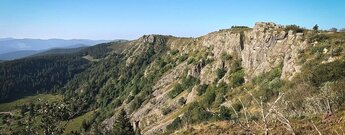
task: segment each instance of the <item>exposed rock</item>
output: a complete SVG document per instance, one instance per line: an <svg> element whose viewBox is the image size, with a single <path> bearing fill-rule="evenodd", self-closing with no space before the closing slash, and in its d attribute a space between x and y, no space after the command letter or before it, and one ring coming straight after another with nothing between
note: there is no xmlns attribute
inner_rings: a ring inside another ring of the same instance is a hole
<svg viewBox="0 0 345 135"><path fill-rule="evenodd" d="M205 61L201 59L198 63L199 64L196 64L193 68L188 71L188 75L192 76L197 78L197 76L198 78L200 74L202 69L205 65Z"/></svg>
<svg viewBox="0 0 345 135"><path fill-rule="evenodd" d="M192 91L189 93L186 99L186 104L190 103L194 101L195 101L195 100L197 96L197 92L196 88L198 87L193 87Z"/></svg>
<svg viewBox="0 0 345 135"><path fill-rule="evenodd" d="M193 53L203 49L213 53L204 57L195 65L184 62L180 63L161 77L152 88L153 93L147 102L143 103L140 108L131 114L131 121L137 122L143 134L152 134L163 131L173 120L162 114L162 108L169 107L173 109L178 109L177 100L182 97L186 98L186 103L191 103L196 99L197 95L196 87L194 87L190 93L184 91L177 98L171 99L166 95L172 88L173 84L177 83L184 70L188 70L188 75L193 76L200 79L200 84L209 84L216 80L216 70L219 68L227 69L228 72L231 70L229 63L221 59L221 54L225 53L229 54L237 60L240 60L245 73L245 78L247 82L254 77L262 73L267 72L276 67L281 65L282 71L281 79L291 79L295 74L299 72L301 67L298 62L298 57L301 51L307 47L308 43L304 40L304 34L291 31L284 31L283 26L272 23L260 22L255 25L253 29L246 29L242 31L226 30L211 33L198 38L175 38L173 39L156 35L152 35L144 36L138 40L132 42L126 51L127 63L129 65L153 47L155 53L158 53L163 47L167 47L171 49L179 49L179 56L186 55L193 55ZM228 82L228 73L219 81ZM205 58L213 60L206 64ZM223 106L228 106L228 103L224 103Z"/></svg>

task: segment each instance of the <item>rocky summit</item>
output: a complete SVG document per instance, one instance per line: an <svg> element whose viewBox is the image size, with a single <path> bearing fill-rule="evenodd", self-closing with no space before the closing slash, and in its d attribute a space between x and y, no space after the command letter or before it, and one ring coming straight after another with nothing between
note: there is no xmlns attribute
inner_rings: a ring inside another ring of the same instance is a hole
<svg viewBox="0 0 345 135"><path fill-rule="evenodd" d="M281 25L270 22L257 22L254 27L238 26L213 32L197 38L190 38L159 35L145 35L136 40L110 42L86 48L72 54L39 56L0 63L0 79L7 83L0 83L2 89L0 109L1 125L0 132L6 134L42 133L63 134L141 134L145 135L160 134L320 134L339 134L344 133L345 115L345 93L343 89L345 85L345 33L306 29L295 25ZM27 82L26 76L34 78ZM30 104L22 103L29 100ZM28 68L36 70L22 70ZM13 96L20 92L20 96Z"/></svg>

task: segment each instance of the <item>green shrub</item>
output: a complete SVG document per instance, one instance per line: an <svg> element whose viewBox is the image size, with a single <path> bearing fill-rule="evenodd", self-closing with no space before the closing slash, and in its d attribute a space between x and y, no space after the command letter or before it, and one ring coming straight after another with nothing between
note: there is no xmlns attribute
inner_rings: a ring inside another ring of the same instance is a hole
<svg viewBox="0 0 345 135"><path fill-rule="evenodd" d="M310 65L307 67L305 67L305 72L306 76L310 79L311 83L316 86L320 86L323 83L329 81L335 81L341 79L345 79L345 71L344 69L345 65L345 61L335 61L333 62L324 64L316 65Z"/></svg>
<svg viewBox="0 0 345 135"><path fill-rule="evenodd" d="M200 103L205 107L210 107L215 100L216 96L215 91L215 89L208 89L204 95L203 98Z"/></svg>
<svg viewBox="0 0 345 135"><path fill-rule="evenodd" d="M225 100L224 94L218 93L217 92L215 99L214 100L213 107L217 107L221 105Z"/></svg>
<svg viewBox="0 0 345 135"><path fill-rule="evenodd" d="M206 109L202 107L197 103L195 103L195 104L190 107L192 108L188 108L190 109L185 113L183 117L183 121L185 121L185 123L199 123L205 121L206 121L213 116L212 115L210 112L206 111Z"/></svg>
<svg viewBox="0 0 345 135"><path fill-rule="evenodd" d="M190 58L189 60L188 58L187 64L191 64L195 62L196 60L194 58Z"/></svg>
<svg viewBox="0 0 345 135"><path fill-rule="evenodd" d="M230 120L231 118L231 110L228 108L224 106L221 106L220 108L219 115L221 119L226 120Z"/></svg>
<svg viewBox="0 0 345 135"><path fill-rule="evenodd" d="M240 112L243 107L240 103L236 103L232 106L234 107L235 111Z"/></svg>
<svg viewBox="0 0 345 135"><path fill-rule="evenodd" d="M188 76L184 78L181 81L181 83L176 84L174 87L168 94L170 98L174 98L182 92L187 89L189 89L196 84L199 83L199 80L196 78L192 76Z"/></svg>
<svg viewBox="0 0 345 135"><path fill-rule="evenodd" d="M180 117L176 117L178 118L174 119L174 121L170 124L167 126L167 130L169 131L173 131L182 127L182 122Z"/></svg>
<svg viewBox="0 0 345 135"><path fill-rule="evenodd" d="M268 88L272 90L278 90L283 84L283 82L278 78L276 78L274 79L268 83Z"/></svg>
<svg viewBox="0 0 345 135"><path fill-rule="evenodd" d="M134 98L134 96L130 95L129 95L126 102L127 104L131 102Z"/></svg>
<svg viewBox="0 0 345 135"><path fill-rule="evenodd" d="M237 71L231 74L230 77L230 86L235 87L242 85L245 81L244 76L244 70L241 70Z"/></svg>
<svg viewBox="0 0 345 135"><path fill-rule="evenodd" d="M170 107L165 107L167 108L162 108L162 110L161 110L163 115L167 115L168 114L172 111Z"/></svg>
<svg viewBox="0 0 345 135"><path fill-rule="evenodd" d="M232 58L233 57L229 54L225 52L224 51L221 55L221 59L224 61L231 60Z"/></svg>
<svg viewBox="0 0 345 135"><path fill-rule="evenodd" d="M218 80L222 78L225 74L227 71L223 68L219 68L216 70L217 78Z"/></svg>
<svg viewBox="0 0 345 135"><path fill-rule="evenodd" d="M203 85L199 85L196 90L197 90L197 95L200 96L204 94L205 93L208 86L207 84L201 84Z"/></svg>
<svg viewBox="0 0 345 135"><path fill-rule="evenodd" d="M273 97L279 94L278 93L278 92L268 88L269 87L265 84L266 85L262 85L259 87L259 91L258 91L253 95L258 98L260 98L261 97L263 101L264 102L268 101Z"/></svg>
<svg viewBox="0 0 345 135"><path fill-rule="evenodd" d="M300 33L304 32L305 29L300 27L301 26L293 25L288 25L285 27L285 31L288 32L290 30L292 30L298 33Z"/></svg>
<svg viewBox="0 0 345 135"><path fill-rule="evenodd" d="M183 62L183 61L187 60L188 56L187 54L182 54L178 59L179 62Z"/></svg>
<svg viewBox="0 0 345 135"><path fill-rule="evenodd" d="M184 105L186 103L186 99L183 97L181 97L178 101L179 106L180 105Z"/></svg>
<svg viewBox="0 0 345 135"><path fill-rule="evenodd" d="M195 84L199 83L199 80L196 78L192 76L188 76L184 78L183 78L181 82L182 83L182 87L185 89L188 89L195 85Z"/></svg>
<svg viewBox="0 0 345 135"><path fill-rule="evenodd" d="M177 84L176 84L172 90L168 93L168 95L170 98L174 98L184 90L181 84L179 83Z"/></svg>
<svg viewBox="0 0 345 135"><path fill-rule="evenodd" d="M235 25L230 28L232 29L245 29L250 27L247 26L237 26Z"/></svg>
<svg viewBox="0 0 345 135"><path fill-rule="evenodd" d="M129 107L129 112L133 112L134 111L140 107L143 101L143 99L141 99L141 98L137 96L137 97L134 98L131 103Z"/></svg>
<svg viewBox="0 0 345 135"><path fill-rule="evenodd" d="M175 50L171 50L170 54L173 55L174 55L180 52L179 51L178 49L173 49Z"/></svg>
<svg viewBox="0 0 345 135"><path fill-rule="evenodd" d="M327 35L323 34L315 34L317 33L313 34L309 37L309 40L312 42L318 41L316 42L321 42L329 39L329 37Z"/></svg>

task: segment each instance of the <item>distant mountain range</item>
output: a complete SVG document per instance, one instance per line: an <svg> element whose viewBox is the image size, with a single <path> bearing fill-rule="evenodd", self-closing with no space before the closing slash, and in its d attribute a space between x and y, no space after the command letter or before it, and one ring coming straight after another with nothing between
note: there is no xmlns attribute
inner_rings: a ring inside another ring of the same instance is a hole
<svg viewBox="0 0 345 135"><path fill-rule="evenodd" d="M85 47L102 43L109 42L111 41L109 40L100 40L78 39L73 39L69 40L61 39L30 39L26 38L24 39L4 38L0 38L0 60L11 60L21 58L40 53L47 51L51 49L59 49L76 48ZM59 50L62 51L64 50Z"/></svg>

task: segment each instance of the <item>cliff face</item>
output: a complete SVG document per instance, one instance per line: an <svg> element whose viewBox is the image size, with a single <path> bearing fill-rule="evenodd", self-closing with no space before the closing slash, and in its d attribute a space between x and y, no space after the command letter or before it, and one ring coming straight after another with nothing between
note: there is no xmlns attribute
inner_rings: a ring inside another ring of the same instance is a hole
<svg viewBox="0 0 345 135"><path fill-rule="evenodd" d="M143 37L137 40L130 42L127 49L123 51L127 58L126 63L128 67L139 57L150 50L157 53L163 50L171 50L161 54L161 59L169 59L173 61L172 68L165 72L155 83L152 88L152 96L145 101L139 108L131 114L131 119L140 130L144 134L151 134L164 131L167 125L171 123L176 117L183 115L183 109L187 107L184 105L179 105L178 100L183 97L187 103L191 103L196 100L198 96L196 90L196 86L189 91L185 91L174 98L169 98L168 93L172 90L174 85L180 82L186 70L188 76L192 76L199 79L201 84L211 84L217 77L216 69L226 69L227 73L217 82L228 82L228 73L232 71L233 63L224 60L222 55L226 54L239 61L240 65L243 69L245 74L245 80L249 81L254 77L262 73L267 72L278 66L282 67L282 72L281 79L290 79L299 71L301 67L298 63L299 52L307 47L307 42L303 37L303 33L295 33L292 31L285 32L282 26L272 23L259 22L255 24L254 28L250 28L242 30L231 29L214 32L198 38L179 38L168 36L151 35ZM155 62L152 62L145 71L145 76L155 69ZM162 114L164 109L170 109L170 114ZM186 61L177 60L184 56L188 57ZM108 123L114 119L108 119L103 123ZM172 50L179 51L174 55ZM126 104L122 107L128 107Z"/></svg>
<svg viewBox="0 0 345 135"><path fill-rule="evenodd" d="M225 30L209 34L203 37L199 38L201 45L209 47L214 47L212 51L215 55L215 58L219 58L221 53L224 52L231 54L237 55L242 61L242 65L245 70L246 80L249 80L261 73L269 71L273 68L278 66L282 64L283 67L281 79L291 79L296 72L299 72L300 67L297 63L298 52L306 48L307 43L303 37L303 33L294 33L293 31L285 32L283 29L283 27L273 23L260 22L255 25L253 29L239 32L234 31L230 30Z"/></svg>

